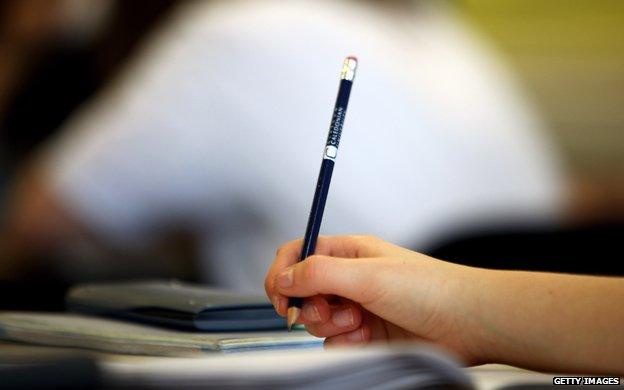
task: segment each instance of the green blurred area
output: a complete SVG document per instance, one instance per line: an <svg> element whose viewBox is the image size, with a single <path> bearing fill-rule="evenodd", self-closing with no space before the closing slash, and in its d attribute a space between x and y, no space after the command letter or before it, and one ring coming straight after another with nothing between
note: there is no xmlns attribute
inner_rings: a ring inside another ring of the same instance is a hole
<svg viewBox="0 0 624 390"><path fill-rule="evenodd" d="M456 0L459 6L482 34L489 38L518 76L553 132L554 139L561 145L564 157L574 172L608 179L616 176L621 179L624 174L624 0Z"/></svg>

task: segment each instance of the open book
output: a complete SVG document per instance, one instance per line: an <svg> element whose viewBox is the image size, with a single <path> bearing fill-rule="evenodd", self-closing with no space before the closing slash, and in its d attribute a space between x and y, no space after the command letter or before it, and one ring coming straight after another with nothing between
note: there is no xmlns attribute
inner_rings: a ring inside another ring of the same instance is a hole
<svg viewBox="0 0 624 390"><path fill-rule="evenodd" d="M99 365L103 375L112 387L136 386L142 388L185 388L199 386L210 389L235 388L276 389L418 389L473 389L469 376L455 362L435 351L419 346L408 348L362 348L254 353L220 356L212 356L198 359L146 358L133 357L128 359L101 361Z"/></svg>

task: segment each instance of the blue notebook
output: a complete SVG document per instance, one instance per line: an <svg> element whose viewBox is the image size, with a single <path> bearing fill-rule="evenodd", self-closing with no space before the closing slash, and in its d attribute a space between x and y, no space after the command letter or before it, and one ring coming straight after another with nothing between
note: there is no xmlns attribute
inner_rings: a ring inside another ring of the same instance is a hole
<svg viewBox="0 0 624 390"><path fill-rule="evenodd" d="M68 292L65 302L69 311L117 318L188 330L228 332L235 331L252 331L282 329L286 328L286 320L277 315L273 307L265 297L235 293L223 290L173 281L136 281L132 282L100 283L77 285Z"/></svg>

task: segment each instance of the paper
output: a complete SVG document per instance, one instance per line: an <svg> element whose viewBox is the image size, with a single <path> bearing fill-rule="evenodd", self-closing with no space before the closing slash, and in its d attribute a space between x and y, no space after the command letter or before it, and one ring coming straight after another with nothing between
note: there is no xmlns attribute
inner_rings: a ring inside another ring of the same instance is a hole
<svg viewBox="0 0 624 390"><path fill-rule="evenodd" d="M150 358L128 357L100 362L100 368L112 386L137 386L143 388L162 388L200 386L204 388L268 388L326 389L330 388L349 389L409 389L427 388L468 389L473 388L470 379L456 363L438 352L416 345L409 348L361 348L303 351L286 351L214 356L196 359Z"/></svg>
<svg viewBox="0 0 624 390"><path fill-rule="evenodd" d="M292 348L320 348L323 340L302 331L289 333L285 331L272 331L248 333L212 333L170 330L152 326L77 314L60 313L0 312L0 339L40 345L76 347L115 353L162 356L185 356L202 355L212 352L222 352L226 353L258 350Z"/></svg>

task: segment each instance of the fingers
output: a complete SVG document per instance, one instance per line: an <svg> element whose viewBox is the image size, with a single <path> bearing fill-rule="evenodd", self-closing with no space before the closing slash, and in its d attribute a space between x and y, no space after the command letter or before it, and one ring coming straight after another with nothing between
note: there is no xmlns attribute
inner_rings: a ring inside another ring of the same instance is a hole
<svg viewBox="0 0 624 390"><path fill-rule="evenodd" d="M273 262L265 278L265 283L264 285L266 294L271 300L277 312L281 315L285 315L287 303L287 298L278 294L274 289L274 281L277 274L283 269L295 263L299 260L302 244L302 240L300 239L285 244L279 247L276 253L276 257Z"/></svg>
<svg viewBox="0 0 624 390"><path fill-rule="evenodd" d="M398 248L377 238L369 236L360 236L352 235L350 236L320 236L317 242L315 254L320 255L348 258L376 257ZM274 288L274 281L278 273L287 267L298 262L300 256L302 244L302 240L298 239L287 243L283 245L277 250L276 257L266 276L265 283L265 291L270 298L277 310L280 298Z"/></svg>
<svg viewBox="0 0 624 390"><path fill-rule="evenodd" d="M273 283L274 293L284 296L303 297L308 297L321 294L329 294L343 297L364 305L374 301L382 290L375 287L377 281L384 272L384 259L360 259L356 260L314 255L304 261L286 268L277 275Z"/></svg>
<svg viewBox="0 0 624 390"><path fill-rule="evenodd" d="M365 310L360 307L361 324L356 328L334 333L319 331L318 334L326 336L325 345L327 347L363 345L371 342L378 343L399 343L403 340L409 340L410 342L421 341L425 341L425 339L421 338L406 330L386 321L379 317ZM317 323L314 328L320 328L323 326ZM306 326L309 330L310 325Z"/></svg>
<svg viewBox="0 0 624 390"><path fill-rule="evenodd" d="M329 320L331 316L331 308L326 298L322 296L316 296L314 297L306 298L302 306L301 314L296 323L307 324L325 322ZM279 304L274 304L277 312L282 316L286 316L288 298L281 296L280 299Z"/></svg>
<svg viewBox="0 0 624 390"><path fill-rule="evenodd" d="M319 321L306 324L306 329L313 335L326 338L325 346L333 346L347 344L358 344L367 343L371 338L371 331L369 326L364 323L363 311L361 307L353 302L343 301L336 305L329 306L326 300L322 299L318 301L314 301L313 305L318 305L322 301L328 305L320 310L328 309L329 316ZM310 306L312 306L312 300L310 300Z"/></svg>
<svg viewBox="0 0 624 390"><path fill-rule="evenodd" d="M371 338L371 333L370 328L366 325L362 325L362 326L350 332L345 333L330 337L326 338L324 342L325 347L329 348L334 347L346 345L351 345L364 344L369 342Z"/></svg>
<svg viewBox="0 0 624 390"><path fill-rule="evenodd" d="M340 334L350 332L359 328L362 322L362 313L359 305L350 302L348 303L342 303L331 308L326 320L319 322L310 323L306 327L308 332L318 337L331 337Z"/></svg>

